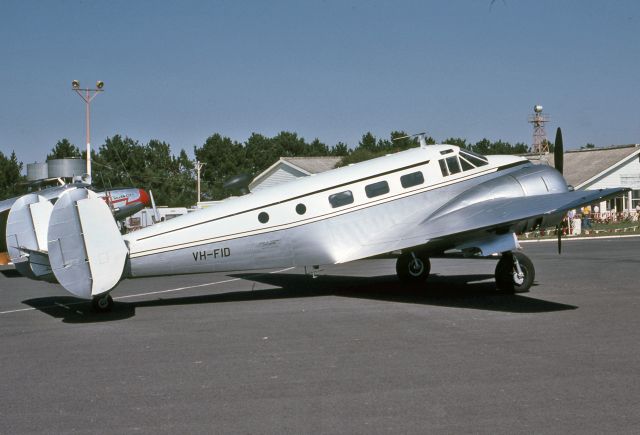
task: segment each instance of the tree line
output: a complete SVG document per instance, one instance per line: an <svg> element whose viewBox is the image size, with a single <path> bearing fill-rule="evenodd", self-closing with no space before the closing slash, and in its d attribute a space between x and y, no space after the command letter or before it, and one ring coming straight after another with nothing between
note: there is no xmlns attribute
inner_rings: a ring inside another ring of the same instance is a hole
<svg viewBox="0 0 640 435"><path fill-rule="evenodd" d="M202 146L194 146L194 154L197 160L204 164L201 173L201 192L203 200L219 200L233 194L222 187L226 179L239 174L257 175L273 164L281 157L329 156L342 156L341 165L346 165L419 146L418 138L401 131L393 131L388 139L378 138L369 132L363 135L357 146L352 149L342 142L330 147L318 139L308 142L296 133L284 131L271 138L254 132L243 144L216 133L206 139ZM168 143L154 139L145 144L126 136L116 135L106 139L104 143L92 151L92 172L93 184L97 190L128 186L139 187L152 191L157 204L175 206L192 206L196 201L196 175L195 162L190 159L183 148L175 155ZM0 199L25 193L28 189L25 176L21 175L23 164L17 160L14 152L8 158L0 151ZM494 142L486 139L473 143L461 138L451 137L440 142L456 145L481 154L523 154L529 152L529 147L523 143L512 144L499 140ZM67 139L60 139L46 156L46 160L72 157L85 158L87 151L82 151ZM432 137L426 137L427 144L437 143Z"/></svg>

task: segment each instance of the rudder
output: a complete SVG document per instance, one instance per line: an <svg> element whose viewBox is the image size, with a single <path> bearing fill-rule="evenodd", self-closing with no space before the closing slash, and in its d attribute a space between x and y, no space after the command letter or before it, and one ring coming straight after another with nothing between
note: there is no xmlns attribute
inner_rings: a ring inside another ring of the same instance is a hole
<svg viewBox="0 0 640 435"><path fill-rule="evenodd" d="M128 251L109 208L104 201L94 193L86 189L76 189L66 193L59 198L52 211L48 230L48 249L51 268L57 280L66 290L79 297L89 299L108 292L115 287L122 277Z"/></svg>

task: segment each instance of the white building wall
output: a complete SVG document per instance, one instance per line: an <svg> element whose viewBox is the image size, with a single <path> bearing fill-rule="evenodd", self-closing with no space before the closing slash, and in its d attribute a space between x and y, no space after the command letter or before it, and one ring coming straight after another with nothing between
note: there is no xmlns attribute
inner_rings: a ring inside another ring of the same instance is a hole
<svg viewBox="0 0 640 435"><path fill-rule="evenodd" d="M639 156L635 155L624 164L615 168L615 169L599 178L585 185L582 189L595 190L595 189L619 187L628 187L635 190L640 190L640 163Z"/></svg>
<svg viewBox="0 0 640 435"><path fill-rule="evenodd" d="M584 185L581 189L590 190L619 187L627 187L636 192L629 192L623 196L621 204L615 207L617 212L634 210L636 205L640 202L640 155L635 155L621 165L593 181ZM615 202L612 201L607 208L607 202L602 202L599 208L603 211L613 208L612 206ZM618 209L621 205L622 209Z"/></svg>

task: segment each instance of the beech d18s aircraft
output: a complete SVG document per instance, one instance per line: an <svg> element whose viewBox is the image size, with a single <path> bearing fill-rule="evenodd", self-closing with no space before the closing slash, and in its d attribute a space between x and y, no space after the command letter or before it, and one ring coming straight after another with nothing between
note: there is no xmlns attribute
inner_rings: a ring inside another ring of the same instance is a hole
<svg viewBox="0 0 640 435"><path fill-rule="evenodd" d="M36 255L40 264L46 264L57 282L78 298L93 299L96 310L109 310L113 303L110 293L121 279L150 276L337 264L400 250L396 266L398 276L405 281L422 281L428 276L430 269L429 257L454 250L471 255L485 256L502 254L495 271L497 287L509 292L525 292L532 285L535 271L531 261L519 251L516 233L559 224L568 210L623 192L623 188L592 191L573 191L558 171L547 165L534 165L523 157L498 155L485 157L451 145L427 145L422 137L420 147L307 177L247 195L229 199L217 205L121 236L106 203L89 190L76 188L62 195L51 209L47 229L25 225L15 238L8 234L6 241L20 244L21 234L46 233L47 253L27 251Z"/></svg>

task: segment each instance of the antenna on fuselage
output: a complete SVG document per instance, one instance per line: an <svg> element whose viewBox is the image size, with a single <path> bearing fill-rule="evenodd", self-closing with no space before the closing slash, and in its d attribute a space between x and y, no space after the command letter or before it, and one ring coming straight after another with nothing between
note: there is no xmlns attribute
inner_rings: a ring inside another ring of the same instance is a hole
<svg viewBox="0 0 640 435"><path fill-rule="evenodd" d="M425 148L427 147L426 136L426 132L423 132L415 134L411 135L408 135L392 138L392 141L394 141L402 139L418 137L419 139L420 146L421 148Z"/></svg>

